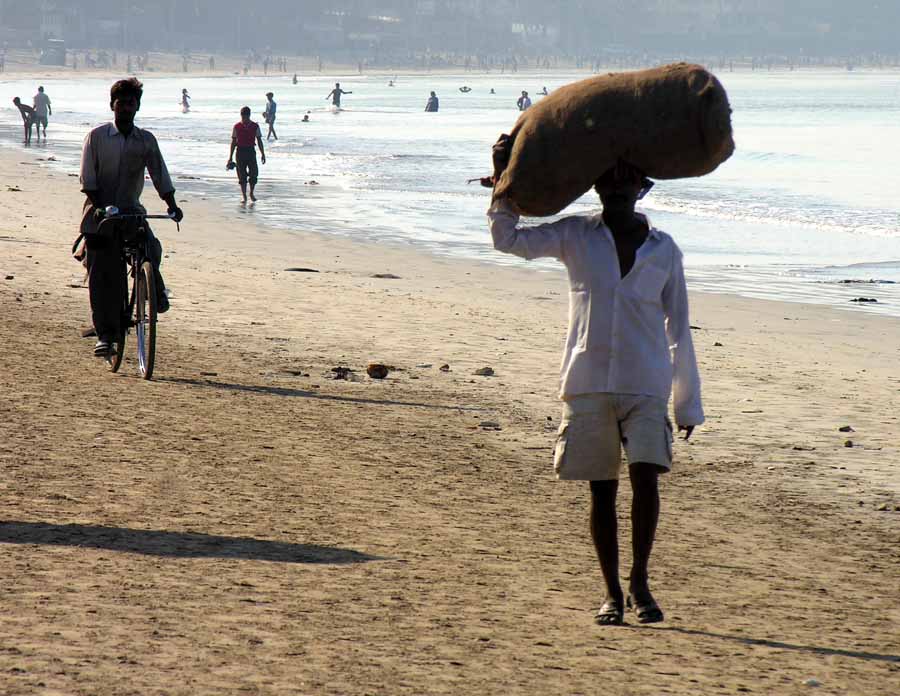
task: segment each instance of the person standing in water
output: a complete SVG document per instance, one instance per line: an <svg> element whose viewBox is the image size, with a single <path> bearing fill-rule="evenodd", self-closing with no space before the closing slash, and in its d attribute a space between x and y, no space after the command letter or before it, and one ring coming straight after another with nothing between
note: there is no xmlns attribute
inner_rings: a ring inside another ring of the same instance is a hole
<svg viewBox="0 0 900 696"><path fill-rule="evenodd" d="M267 141L273 138L277 140L278 138L274 128L274 124L276 119L277 104L274 100L274 95L271 91L266 94L267 101L265 110L263 114L265 121L268 125Z"/></svg>
<svg viewBox="0 0 900 696"><path fill-rule="evenodd" d="M435 91L431 91L425 107L425 112L439 112L439 100L436 95Z"/></svg>
<svg viewBox="0 0 900 696"><path fill-rule="evenodd" d="M517 106L520 111L524 111L528 109L532 104L532 103L528 95L528 92L523 90L520 97L517 101Z"/></svg>
<svg viewBox="0 0 900 696"><path fill-rule="evenodd" d="M233 128L229 156L226 168L230 170L235 168L234 156L237 151L237 174L242 193L242 206L247 203L247 188L248 182L250 189L249 195L252 201L256 201L255 188L258 178L258 167L256 157L256 146L260 149L261 161L265 165L266 159L259 125L250 119L251 109L245 105L240 112L241 119Z"/></svg>
<svg viewBox="0 0 900 696"><path fill-rule="evenodd" d="M34 116L33 119L37 138L40 139L42 125L43 129L44 140L46 141L46 130L48 123L48 118L52 113L51 103L49 97L45 92L43 86L39 86L38 90L33 99Z"/></svg>
<svg viewBox="0 0 900 696"><path fill-rule="evenodd" d="M332 103L335 108L340 109L341 107L341 96L345 94L352 94L352 91L345 91L341 89L340 83L335 83L335 87L329 94L326 98L326 100L331 99Z"/></svg>
<svg viewBox="0 0 900 696"><path fill-rule="evenodd" d="M190 97L186 88L182 89L181 104L183 113L188 113L190 110Z"/></svg>
<svg viewBox="0 0 900 696"><path fill-rule="evenodd" d="M19 97L15 97L13 100L14 105L19 109L23 121L24 129L25 145L30 144L31 140L32 129L34 124L35 111L32 107L22 103Z"/></svg>

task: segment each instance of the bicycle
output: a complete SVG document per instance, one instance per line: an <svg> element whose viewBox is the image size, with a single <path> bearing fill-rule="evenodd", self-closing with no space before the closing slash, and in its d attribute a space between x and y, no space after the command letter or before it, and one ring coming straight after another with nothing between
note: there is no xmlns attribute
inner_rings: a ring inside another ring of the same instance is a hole
<svg viewBox="0 0 900 696"><path fill-rule="evenodd" d="M103 225L117 223L111 233L121 235L123 254L127 267L126 271L132 279L131 290L125 297L121 332L106 360L111 372L118 372L124 358L126 335L134 327L137 344L138 369L143 379L150 380L154 369L156 346L157 320L157 295L154 271L147 249L146 219L174 219L174 214L154 215L143 213L122 213L115 205L101 209L101 218L98 228L98 233L102 232Z"/></svg>

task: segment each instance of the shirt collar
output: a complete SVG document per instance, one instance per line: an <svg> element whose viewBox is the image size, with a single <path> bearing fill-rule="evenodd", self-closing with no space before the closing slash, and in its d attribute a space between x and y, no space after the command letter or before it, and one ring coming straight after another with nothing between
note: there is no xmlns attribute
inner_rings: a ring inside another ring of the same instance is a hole
<svg viewBox="0 0 900 696"><path fill-rule="evenodd" d="M657 241L661 239L661 233L652 223L650 219L646 214L638 212L637 214L643 217L649 229L648 238L652 239ZM609 231L603 220L602 212L595 215L595 222L597 227Z"/></svg>
<svg viewBox="0 0 900 696"><path fill-rule="evenodd" d="M108 136L113 137L118 135L122 135L116 126L114 121L108 122L107 132ZM139 135L141 130L135 125L131 133L132 136Z"/></svg>

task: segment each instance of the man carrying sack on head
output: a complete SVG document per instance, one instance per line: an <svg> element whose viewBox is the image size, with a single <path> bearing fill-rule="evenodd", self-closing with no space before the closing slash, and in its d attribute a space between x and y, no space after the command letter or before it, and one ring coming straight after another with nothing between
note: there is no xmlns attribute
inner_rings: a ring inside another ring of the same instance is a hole
<svg viewBox="0 0 900 696"><path fill-rule="evenodd" d="M590 528L606 586L606 598L595 620L602 625L622 625L626 603L634 609L638 623L661 622L665 616L650 591L648 566L659 514L658 476L672 469L672 427L668 417L668 401L674 387L675 419L686 440L704 418L700 395L700 382L691 336L682 254L670 236L652 226L648 218L634 211L636 203L652 184L628 163L621 163L599 178L595 186L603 205L603 214L571 217L532 227L520 227L518 211L506 198L497 199L487 213L495 249L529 259L552 257L561 260L567 268L570 288L569 326L562 364L560 397L565 405L553 461L558 479L588 481L591 493ZM626 454L632 490L632 535L633 561L626 598L620 585L616 506L623 448ZM495 180L499 178L509 158L508 140L503 138L494 146Z"/></svg>
<svg viewBox="0 0 900 696"><path fill-rule="evenodd" d="M495 249L527 259L558 258L567 268L570 292L568 333L561 368L560 395L564 410L555 449L554 466L558 479L588 481L591 494L590 529L605 583L606 598L595 618L599 625L622 625L626 607L632 608L639 623L663 622L664 614L649 588L649 562L660 510L658 477L672 469L673 428L668 416L668 400L674 395L674 418L686 441L704 420L699 375L690 329L687 292L681 251L671 237L634 209L653 184L646 175L662 178L702 176L726 160L734 150L727 96L718 81L700 66L680 64L650 70L593 78L560 88L521 115L510 135L502 135L492 149L494 173L481 182L493 186L493 201L487 215ZM626 594L620 584L616 499L624 449L633 494L631 512L633 561ZM519 226L519 215L553 216L593 186L603 204L601 214L572 216L536 226Z"/></svg>

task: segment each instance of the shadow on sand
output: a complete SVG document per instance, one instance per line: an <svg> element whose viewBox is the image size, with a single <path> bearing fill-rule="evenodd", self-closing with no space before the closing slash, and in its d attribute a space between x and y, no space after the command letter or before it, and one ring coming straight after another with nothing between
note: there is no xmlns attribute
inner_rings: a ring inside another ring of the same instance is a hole
<svg viewBox="0 0 900 696"><path fill-rule="evenodd" d="M384 400L324 394L312 391L282 387L234 384L205 379L197 379L166 377L156 378L157 382L169 383L233 391L255 393L274 396L315 399L352 403L392 406L416 407L431 409L476 412L484 409L467 406L432 404L391 400Z"/></svg>
<svg viewBox="0 0 900 696"><path fill-rule="evenodd" d="M40 522L0 521L0 543L68 546L98 549L173 558L213 558L254 560L287 563L324 564L344 564L368 562L379 558L352 550L333 547L263 540L247 537L231 537L188 532L176 532L157 530L146 530L77 524L59 525Z"/></svg>
<svg viewBox="0 0 900 696"><path fill-rule="evenodd" d="M873 661L900 663L900 655L874 653L842 649L794 644L771 640L715 633L706 631L668 626L647 626L651 630L671 632L694 636L719 639L747 645L768 647L783 650L805 652L827 656L838 656Z"/></svg>

